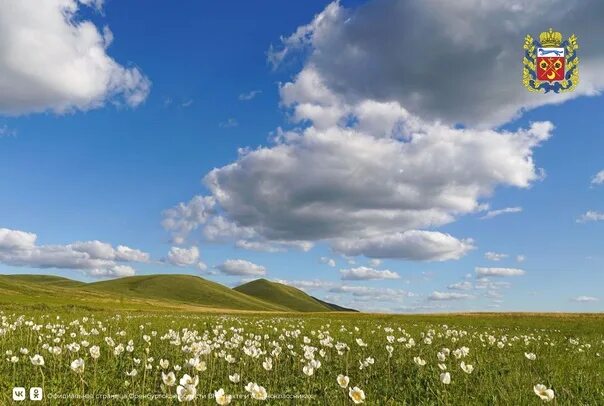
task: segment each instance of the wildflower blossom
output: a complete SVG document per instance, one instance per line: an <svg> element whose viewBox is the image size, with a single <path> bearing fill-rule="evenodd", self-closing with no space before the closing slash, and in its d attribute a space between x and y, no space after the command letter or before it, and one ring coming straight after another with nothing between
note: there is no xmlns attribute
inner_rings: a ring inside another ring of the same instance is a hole
<svg viewBox="0 0 604 406"><path fill-rule="evenodd" d="M337 382L341 388L346 388L348 385L350 380L349 377L341 374L336 378Z"/></svg>
<svg viewBox="0 0 604 406"><path fill-rule="evenodd" d="M548 402L554 399L555 395L553 389L548 389L545 385L541 384L536 384L533 389L536 395L543 400L543 401Z"/></svg>
<svg viewBox="0 0 604 406"><path fill-rule="evenodd" d="M364 403L365 399L365 395L364 391L359 388L355 386L356 387L350 388L349 389L349 396L354 403L357 404Z"/></svg>
<svg viewBox="0 0 604 406"><path fill-rule="evenodd" d="M73 361L70 366L73 372L74 371L75 373L82 374L83 373L85 368L85 364L83 359L80 358Z"/></svg>

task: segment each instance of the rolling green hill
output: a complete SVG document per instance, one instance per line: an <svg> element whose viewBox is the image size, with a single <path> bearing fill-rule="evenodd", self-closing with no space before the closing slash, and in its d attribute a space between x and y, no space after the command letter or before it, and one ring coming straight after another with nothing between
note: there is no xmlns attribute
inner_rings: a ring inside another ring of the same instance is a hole
<svg viewBox="0 0 604 406"><path fill-rule="evenodd" d="M173 302L218 308L245 310L276 311L290 311L286 307L266 302L233 290L214 282L208 281L202 278L190 275L147 275L127 277L87 284L84 289L91 291L104 292L124 297L131 297Z"/></svg>
<svg viewBox="0 0 604 406"><path fill-rule="evenodd" d="M91 283L76 281L61 277L48 275L0 275L0 306L7 305L43 308L55 306L84 307L94 309L139 310L178 310L208 312L232 311L307 312L346 311L347 309L318 300L295 288L261 279L232 289L193 275L157 274L127 277Z"/></svg>
<svg viewBox="0 0 604 406"><path fill-rule="evenodd" d="M234 290L244 293L247 295L255 297L264 301L284 306L295 311L306 312L325 312L334 310L326 304L322 303L298 289L287 285L269 281L265 279L258 279L234 288Z"/></svg>
<svg viewBox="0 0 604 406"><path fill-rule="evenodd" d="M12 281L19 282L40 284L48 286L74 287L86 285L84 282L75 281L67 278L57 276L47 275L32 275L26 274L24 275L7 275ZM0 276L0 278L4 276Z"/></svg>
<svg viewBox="0 0 604 406"><path fill-rule="evenodd" d="M87 292L80 288L87 285L82 282L75 281L65 278L46 275L0 275L0 304L8 304L22 306L34 306L38 307L55 306L100 306L105 307L114 303L118 303L119 299L105 293Z"/></svg>

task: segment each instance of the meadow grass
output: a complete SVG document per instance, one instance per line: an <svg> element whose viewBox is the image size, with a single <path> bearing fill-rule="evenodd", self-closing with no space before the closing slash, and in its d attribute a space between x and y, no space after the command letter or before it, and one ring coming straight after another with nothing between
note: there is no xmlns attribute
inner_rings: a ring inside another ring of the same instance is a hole
<svg viewBox="0 0 604 406"><path fill-rule="evenodd" d="M175 404L194 394L190 404L218 404L214 392L223 388L225 403L231 395L231 404L306 404L343 405L354 404L349 392L354 386L363 391L365 405L536 405L545 402L534 391L534 385L541 384L555 393L549 404L572 405L604 405L604 317L600 315L487 314L407 316L331 313L262 315L103 311L75 308L32 309L14 306L4 308L0 314L0 404L10 404L13 386L43 387L45 398L42 404L72 405L77 404ZM338 375L348 376L349 382L344 389L337 382ZM34 365L36 354L44 358L44 365ZM180 382L185 373L192 378L189 382ZM241 377L237 383L230 380L236 373ZM171 371L175 379L174 385L169 385ZM444 376L448 371L451 382L447 384ZM98 346L98 359L92 356ZM181 396L176 395L179 385Z"/></svg>

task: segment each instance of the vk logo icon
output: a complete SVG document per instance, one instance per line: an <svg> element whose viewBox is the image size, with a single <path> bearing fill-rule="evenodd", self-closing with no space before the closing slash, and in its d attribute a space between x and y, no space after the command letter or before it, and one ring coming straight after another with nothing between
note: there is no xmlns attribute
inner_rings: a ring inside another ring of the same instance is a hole
<svg viewBox="0 0 604 406"><path fill-rule="evenodd" d="M26 392L25 388L21 387L14 387L13 390L13 400L16 401L22 401L26 399Z"/></svg>

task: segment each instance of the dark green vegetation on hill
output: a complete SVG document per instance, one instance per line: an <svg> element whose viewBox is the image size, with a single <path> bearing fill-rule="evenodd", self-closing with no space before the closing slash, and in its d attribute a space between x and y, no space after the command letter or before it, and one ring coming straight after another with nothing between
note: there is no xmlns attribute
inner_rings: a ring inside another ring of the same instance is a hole
<svg viewBox="0 0 604 406"><path fill-rule="evenodd" d="M258 279L236 287L234 290L270 303L281 304L293 310L303 312L320 312L335 311L326 303L322 303L300 290L290 286L274 282L269 281L265 279Z"/></svg>
<svg viewBox="0 0 604 406"><path fill-rule="evenodd" d="M46 275L0 275L0 305L9 305L40 308L57 306L68 307L84 307L93 309L168 310L203 311L214 312L226 311L281 312L316 312L339 311L339 307L314 299L296 288L263 280L259 285L263 289L245 289L250 283L234 289L195 276L169 274L171 275L147 275L127 277L91 283L80 282L61 277Z"/></svg>

